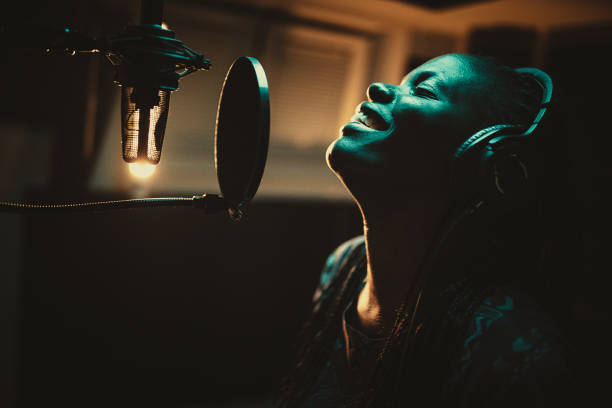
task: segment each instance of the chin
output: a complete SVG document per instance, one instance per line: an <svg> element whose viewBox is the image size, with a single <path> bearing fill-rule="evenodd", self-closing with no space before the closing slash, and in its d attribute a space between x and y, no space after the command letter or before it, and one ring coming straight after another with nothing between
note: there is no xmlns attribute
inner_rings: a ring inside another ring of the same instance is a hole
<svg viewBox="0 0 612 408"><path fill-rule="evenodd" d="M331 162L331 158L333 147L336 142L337 141L333 141L327 148L325 154L325 160L329 168L333 170Z"/></svg>
<svg viewBox="0 0 612 408"><path fill-rule="evenodd" d="M341 138L332 142L328 147L326 151L326 162L331 171L335 174L349 192L351 192L346 183L345 177L347 177L347 173L350 173L350 164L351 160L349 152L343 149Z"/></svg>
<svg viewBox="0 0 612 408"><path fill-rule="evenodd" d="M360 167L358 160L353 151L343 138L339 138L332 142L328 147L326 151L326 161L329 168L340 178L344 178L347 174L354 173L357 168Z"/></svg>
<svg viewBox="0 0 612 408"><path fill-rule="evenodd" d="M336 145L338 142L338 140L334 140L328 147L325 154L325 159L328 166L333 172L336 172L337 170L336 166L338 161L337 157L338 155Z"/></svg>
<svg viewBox="0 0 612 408"><path fill-rule="evenodd" d="M328 166L334 173L350 194L356 199L364 190L368 190L371 183L370 179L375 172L367 171L368 166L356 152L355 147L350 141L342 137L329 144L326 153L326 161Z"/></svg>
<svg viewBox="0 0 612 408"><path fill-rule="evenodd" d="M342 136L330 144L326 152L326 160L330 169L335 172L338 176L356 178L360 179L369 177L374 174L379 173L383 163L380 155L371 144L363 143L362 139Z"/></svg>

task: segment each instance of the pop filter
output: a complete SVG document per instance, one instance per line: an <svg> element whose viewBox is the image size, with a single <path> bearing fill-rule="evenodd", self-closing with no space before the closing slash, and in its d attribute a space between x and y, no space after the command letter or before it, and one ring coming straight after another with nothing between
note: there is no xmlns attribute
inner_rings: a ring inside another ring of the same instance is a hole
<svg viewBox="0 0 612 408"><path fill-rule="evenodd" d="M270 122L268 84L264 69L257 59L250 57L240 57L234 61L227 74L222 89L218 106L215 135L215 165L221 193L232 214L239 217L241 213L241 208L253 198L259 186L266 162L269 138L269 126Z"/></svg>

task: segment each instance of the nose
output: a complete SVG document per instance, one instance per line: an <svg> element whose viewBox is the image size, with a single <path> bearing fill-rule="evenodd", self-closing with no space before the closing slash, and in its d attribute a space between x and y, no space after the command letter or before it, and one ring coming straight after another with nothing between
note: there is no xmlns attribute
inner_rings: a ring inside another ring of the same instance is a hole
<svg viewBox="0 0 612 408"><path fill-rule="evenodd" d="M394 98L394 92L392 86L381 82L377 82L370 85L367 90L367 98L373 102L386 103L390 103Z"/></svg>

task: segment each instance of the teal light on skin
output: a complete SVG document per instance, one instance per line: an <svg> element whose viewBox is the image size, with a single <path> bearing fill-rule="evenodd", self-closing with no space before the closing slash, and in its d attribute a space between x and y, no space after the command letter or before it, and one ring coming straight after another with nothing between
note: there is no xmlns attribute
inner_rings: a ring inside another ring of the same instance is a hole
<svg viewBox="0 0 612 408"><path fill-rule="evenodd" d="M368 100L356 107L356 114L341 128L339 137L329 146L326 157L329 166L353 196L362 213L367 255L367 272L366 283L358 298L357 313L363 331L372 337L386 336L393 326L397 311L409 289L414 286L417 272L429 243L433 240L441 221L450 207L449 175L452 154L461 142L478 130L490 125L484 111L490 101L492 79L488 72L483 72L472 56L449 54L434 59L413 70L398 84L374 83L367 90Z"/></svg>
<svg viewBox="0 0 612 408"><path fill-rule="evenodd" d="M369 196L376 195L376 203L380 204L380 195L393 191L396 199L398 191L409 191L413 194L435 188L446 188L449 157L458 142L486 125L481 117L479 106L473 102L486 100L483 73L477 71L471 64L472 57L466 55L448 54L431 60L406 75L399 85L379 83L372 84L367 91L368 100L357 106L355 115L340 130L340 137L329 146L326 157L329 167L334 171L362 206Z"/></svg>

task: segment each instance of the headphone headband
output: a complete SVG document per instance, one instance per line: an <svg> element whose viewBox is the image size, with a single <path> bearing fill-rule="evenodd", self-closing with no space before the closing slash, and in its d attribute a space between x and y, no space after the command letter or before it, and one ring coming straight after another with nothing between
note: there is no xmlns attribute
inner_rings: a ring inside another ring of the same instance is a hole
<svg viewBox="0 0 612 408"><path fill-rule="evenodd" d="M524 68L519 68L515 69L516 72L522 74L526 74L534 80L542 89L543 93L539 111L532 123L523 134L523 136L528 136L533 132L540 122L551 102L553 89L553 82L549 75L543 71L537 68L526 67Z"/></svg>

